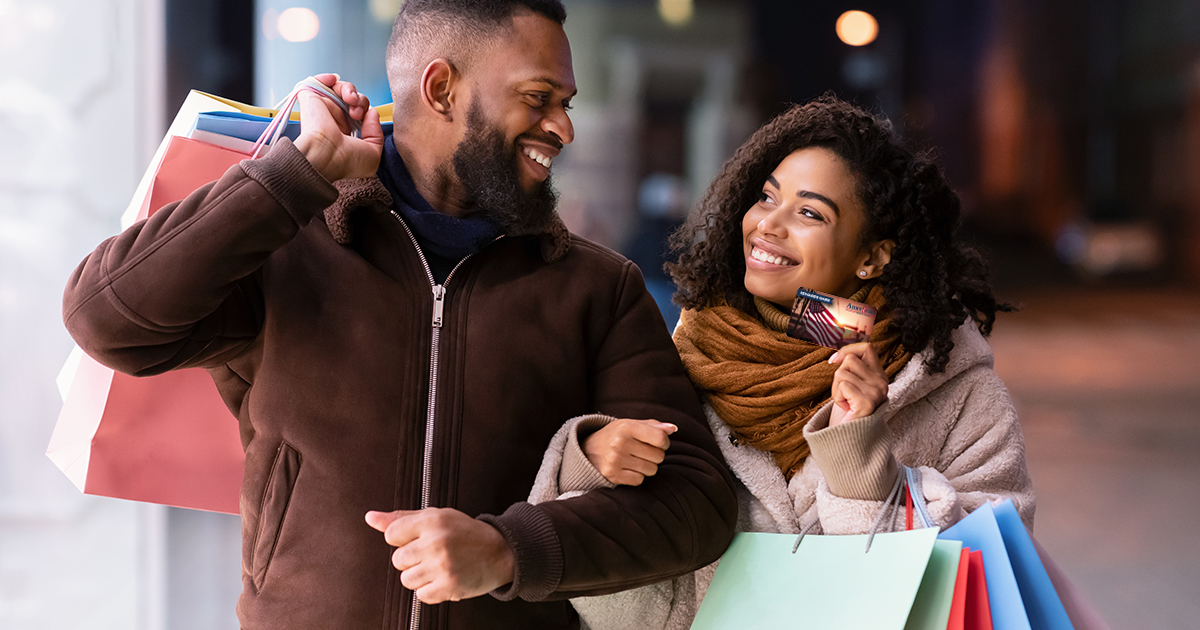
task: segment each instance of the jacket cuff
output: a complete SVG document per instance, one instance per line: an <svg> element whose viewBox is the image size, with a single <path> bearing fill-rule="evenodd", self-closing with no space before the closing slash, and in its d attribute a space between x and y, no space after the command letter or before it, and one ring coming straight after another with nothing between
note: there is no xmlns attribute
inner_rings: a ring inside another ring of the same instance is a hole
<svg viewBox="0 0 1200 630"><path fill-rule="evenodd" d="M894 437L883 420L882 407L872 415L844 423L835 427L828 427L832 406L830 403L817 413L804 428L803 433L811 451L811 455L821 471L831 492L836 496L849 499L880 501L886 500L894 484L899 469L892 452Z"/></svg>
<svg viewBox="0 0 1200 630"><path fill-rule="evenodd" d="M540 601L556 590L562 578L564 565L564 553L552 521L540 508L522 501L513 505L501 516L481 515L477 519L495 527L507 542L514 556L514 573L512 582L491 592L492 596L502 601L509 601L518 597L527 601Z"/></svg>
<svg viewBox="0 0 1200 630"><path fill-rule="evenodd" d="M317 214L334 202L338 196L338 190L318 172L288 138L282 137L264 158L254 160L248 159L241 162L241 168L246 175L263 186L288 213L299 226L303 227Z"/></svg>
<svg viewBox="0 0 1200 630"><path fill-rule="evenodd" d="M587 491L599 488L613 488L617 486L610 481L591 464L582 449L580 441L581 435L585 438L614 420L611 416L599 414L586 415L575 420L575 425L569 432L559 473L559 492Z"/></svg>

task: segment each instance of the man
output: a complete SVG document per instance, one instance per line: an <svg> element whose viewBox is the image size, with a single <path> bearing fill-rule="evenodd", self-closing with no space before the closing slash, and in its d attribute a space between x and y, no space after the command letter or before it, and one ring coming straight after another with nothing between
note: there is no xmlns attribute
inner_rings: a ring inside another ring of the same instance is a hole
<svg viewBox="0 0 1200 630"><path fill-rule="evenodd" d="M267 157L233 166L222 178L99 246L78 268L65 291L64 318L75 339L93 356L127 373L150 374L185 366L206 366L240 425L247 461L242 495L244 591L237 606L242 628L570 628L579 623L566 597L610 592L665 579L712 562L730 541L737 511L732 484L660 317L635 266L609 251L569 234L555 214L548 172L574 133L566 111L575 89L561 3L556 0L407 0L397 20L387 62L396 108L394 135L385 140L365 98L332 75L323 76L364 124L361 140L343 135L340 109L309 93L302 100L302 133L293 145L283 139ZM677 426L664 460L633 466L655 474L640 486L604 490L535 506L524 502L550 437L568 418L597 412L608 417L651 418Z"/></svg>

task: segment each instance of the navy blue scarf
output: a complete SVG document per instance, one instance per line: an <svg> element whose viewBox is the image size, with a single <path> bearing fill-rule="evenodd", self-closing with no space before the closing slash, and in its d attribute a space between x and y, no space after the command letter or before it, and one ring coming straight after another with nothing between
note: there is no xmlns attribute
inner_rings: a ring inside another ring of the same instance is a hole
<svg viewBox="0 0 1200 630"><path fill-rule="evenodd" d="M385 140L378 176L395 201L395 207L413 231L423 251L427 254L456 262L469 255L476 253L503 233L501 226L485 214L479 213L460 219L435 210L419 193L412 178L395 147L393 137L389 135Z"/></svg>

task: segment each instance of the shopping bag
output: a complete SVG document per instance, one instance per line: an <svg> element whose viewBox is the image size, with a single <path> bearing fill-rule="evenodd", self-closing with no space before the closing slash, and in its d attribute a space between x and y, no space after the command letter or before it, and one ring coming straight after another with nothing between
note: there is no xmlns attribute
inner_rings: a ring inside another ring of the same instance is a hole
<svg viewBox="0 0 1200 630"><path fill-rule="evenodd" d="M239 111L252 114L272 116L275 112L269 109L255 107L195 90L192 90L185 99L165 135L135 191L130 203L122 215L121 220L122 229L127 228L138 220L146 218L149 213L151 186L173 138L188 136L198 115L206 111Z"/></svg>
<svg viewBox="0 0 1200 630"><path fill-rule="evenodd" d="M1027 530L1024 525L1011 500L1006 500L993 508L995 518L1007 551L1031 626L1036 630L1071 630L1073 626Z"/></svg>
<svg viewBox="0 0 1200 630"><path fill-rule="evenodd" d="M121 229L127 228L138 220L147 216L149 203L148 193L164 156L173 137L189 137L195 126L195 121L202 112L240 112L248 115L273 119L276 115L277 109L258 107L196 90L191 90L172 122L136 189L131 201L121 216ZM393 106L389 103L372 108L378 112L382 124L390 124L392 120ZM299 121L299 113L293 113L287 119Z"/></svg>
<svg viewBox="0 0 1200 630"><path fill-rule="evenodd" d="M260 138L268 125L272 122L273 118L268 116L259 116L242 112L210 111L201 113L196 117L190 137L196 138L195 131L201 131L236 138L247 141L254 142ZM294 141L299 135L300 131L299 121L289 120L284 130L283 135Z"/></svg>
<svg viewBox="0 0 1200 630"><path fill-rule="evenodd" d="M905 626L905 630L943 630L947 628L962 551L962 544L958 541L936 540L927 566Z"/></svg>
<svg viewBox="0 0 1200 630"><path fill-rule="evenodd" d="M90 358L76 346L59 376L65 402L47 449L47 455L84 493L204 510L237 514L244 462L237 422L221 399L210 376L203 369L183 369L151 377L138 378L116 372ZM187 98L136 191L122 221L126 227L222 175L232 165L258 151L235 151L186 138L199 112L221 107L258 115L276 113L194 91ZM264 132L258 145L268 142L283 128L283 118L277 116L278 123ZM284 104L289 112L296 102L293 93Z"/></svg>
<svg viewBox="0 0 1200 630"><path fill-rule="evenodd" d="M993 625L996 630L1032 630L1030 625L1007 551L996 521L991 503L982 506L940 534L939 538L960 541L967 547L982 552L983 564Z"/></svg>
<svg viewBox="0 0 1200 630"><path fill-rule="evenodd" d="M738 533L723 556L691 627L693 630L794 628L802 618L804 627L819 630L871 628L881 630L903 630L935 546L936 528L875 534L868 553L864 551L868 536L805 536L794 554L792 550L797 536L765 533Z"/></svg>
<svg viewBox="0 0 1200 630"><path fill-rule="evenodd" d="M65 400L46 453L80 490L88 494L164 504L179 507L237 514L244 459L236 420L225 406L207 372L198 369L180 370L149 378L134 378L102 365L76 348L69 363L74 363Z"/></svg>
<svg viewBox="0 0 1200 630"><path fill-rule="evenodd" d="M966 592L964 616L964 630L993 630L992 617L982 551L973 550L968 553L968 576L966 582Z"/></svg>
<svg viewBox="0 0 1200 630"><path fill-rule="evenodd" d="M978 551L973 551L963 546L957 572L953 600L945 630L992 630L991 618L983 569L982 554Z"/></svg>
<svg viewBox="0 0 1200 630"><path fill-rule="evenodd" d="M252 146L262 135L274 118L267 116L261 116L239 111L234 112L222 111L208 111L199 113L188 137L232 148L236 146ZM290 120L285 127L282 135L294 141L300 134L300 125L298 120ZM392 121L381 121L382 132L385 136L391 134L393 126ZM231 141L241 142L233 147L224 143Z"/></svg>
<svg viewBox="0 0 1200 630"><path fill-rule="evenodd" d="M963 547L960 554L951 606L946 626L947 630L964 630L964 623L966 603L969 556L970 552L969 548Z"/></svg>

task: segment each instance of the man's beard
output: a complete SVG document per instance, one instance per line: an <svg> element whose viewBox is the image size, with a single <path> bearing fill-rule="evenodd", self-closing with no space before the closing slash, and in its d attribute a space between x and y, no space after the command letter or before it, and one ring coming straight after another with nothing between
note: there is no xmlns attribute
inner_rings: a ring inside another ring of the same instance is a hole
<svg viewBox="0 0 1200 630"><path fill-rule="evenodd" d="M558 201L558 195L549 178L539 183L531 193L521 186L516 146L509 146L501 129L488 124L476 99L468 110L466 135L454 153L452 161L455 172L466 193L468 201L500 225L505 235L514 236L542 233L549 224Z"/></svg>

